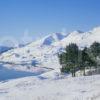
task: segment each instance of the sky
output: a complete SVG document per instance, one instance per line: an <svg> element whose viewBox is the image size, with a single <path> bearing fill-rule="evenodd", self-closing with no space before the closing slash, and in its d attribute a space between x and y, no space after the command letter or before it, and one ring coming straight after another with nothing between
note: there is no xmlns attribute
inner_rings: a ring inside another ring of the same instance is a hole
<svg viewBox="0 0 100 100"><path fill-rule="evenodd" d="M87 31L92 29L92 28L100 25L100 0L0 0L0 37L8 36L12 36L16 38L20 38L24 36L26 38L28 34L33 39L34 39L53 33L60 32L64 30L67 32L70 32L74 30L78 30Z"/></svg>

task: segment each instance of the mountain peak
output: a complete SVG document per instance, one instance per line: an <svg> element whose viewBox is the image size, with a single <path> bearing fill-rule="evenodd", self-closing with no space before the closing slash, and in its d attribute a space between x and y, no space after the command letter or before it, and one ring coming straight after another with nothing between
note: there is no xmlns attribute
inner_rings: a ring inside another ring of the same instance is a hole
<svg viewBox="0 0 100 100"><path fill-rule="evenodd" d="M50 45L55 42L59 41L66 37L68 35L66 35L62 33L55 33L51 34L47 36L43 39L43 45Z"/></svg>
<svg viewBox="0 0 100 100"><path fill-rule="evenodd" d="M80 30L75 30L77 31L73 31L72 33L79 34L84 33L84 32Z"/></svg>

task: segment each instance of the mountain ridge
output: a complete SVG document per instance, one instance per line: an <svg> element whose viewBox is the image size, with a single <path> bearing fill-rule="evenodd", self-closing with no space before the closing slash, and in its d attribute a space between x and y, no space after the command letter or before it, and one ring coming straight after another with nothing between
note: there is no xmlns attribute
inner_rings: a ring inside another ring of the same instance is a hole
<svg viewBox="0 0 100 100"><path fill-rule="evenodd" d="M100 27L96 28L93 29L93 30L86 32L78 31L74 31L69 34L57 33L48 35L41 39L37 41L31 43L23 47L10 50L9 51L4 53L0 56L0 60L3 62L8 62L16 64L21 64L19 65L25 64L27 63L28 65L33 66L35 65L32 65L32 62L36 62L38 63L37 67L44 67L56 69L60 67L61 67L59 63L58 58L57 56L60 51L64 50L65 47L70 43L75 43L81 48L85 46L90 46L93 42L98 41L96 42L100 42ZM20 68L19 69L20 71Z"/></svg>

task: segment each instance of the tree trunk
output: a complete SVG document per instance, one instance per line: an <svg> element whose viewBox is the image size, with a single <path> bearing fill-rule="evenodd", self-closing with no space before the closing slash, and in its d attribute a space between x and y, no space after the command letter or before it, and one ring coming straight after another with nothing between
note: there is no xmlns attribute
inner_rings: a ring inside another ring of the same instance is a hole
<svg viewBox="0 0 100 100"><path fill-rule="evenodd" d="M97 58L95 57L96 64L95 71L96 69L96 74L98 74L98 69Z"/></svg>
<svg viewBox="0 0 100 100"><path fill-rule="evenodd" d="M92 69L90 65L90 75L93 75Z"/></svg>
<svg viewBox="0 0 100 100"><path fill-rule="evenodd" d="M84 66L84 70L83 75L86 76L85 68Z"/></svg>
<svg viewBox="0 0 100 100"><path fill-rule="evenodd" d="M75 73L75 67L74 70L74 78L76 76Z"/></svg>
<svg viewBox="0 0 100 100"><path fill-rule="evenodd" d="M73 78L73 74L72 72L72 76Z"/></svg>
<svg viewBox="0 0 100 100"><path fill-rule="evenodd" d="M74 77L73 70L72 72L72 77Z"/></svg>

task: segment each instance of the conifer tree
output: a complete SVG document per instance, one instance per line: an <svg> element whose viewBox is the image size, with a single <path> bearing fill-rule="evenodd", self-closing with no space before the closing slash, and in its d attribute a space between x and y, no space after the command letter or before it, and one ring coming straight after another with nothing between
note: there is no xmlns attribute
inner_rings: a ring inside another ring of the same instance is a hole
<svg viewBox="0 0 100 100"><path fill-rule="evenodd" d="M96 42L94 42L90 47L91 52L94 57L96 64L95 62L96 66L95 65L96 71L98 66L97 57L99 57L100 55L100 43Z"/></svg>
<svg viewBox="0 0 100 100"><path fill-rule="evenodd" d="M68 44L70 45L66 47L67 57L68 55L67 60L67 62L70 67L70 72L71 70L72 76L76 77L75 76L75 75L78 65L78 54L79 50L77 45L73 43L70 43L72 44Z"/></svg>

